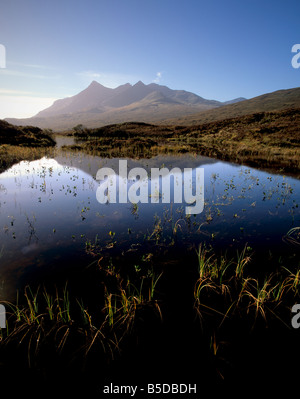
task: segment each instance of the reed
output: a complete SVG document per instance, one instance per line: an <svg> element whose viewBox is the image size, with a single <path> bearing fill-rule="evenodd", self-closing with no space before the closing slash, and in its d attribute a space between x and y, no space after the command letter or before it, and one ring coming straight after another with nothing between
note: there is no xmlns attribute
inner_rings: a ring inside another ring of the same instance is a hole
<svg viewBox="0 0 300 399"><path fill-rule="evenodd" d="M54 151L55 151L53 147L37 147L10 145L6 144L2 146L0 141L0 173L17 163L24 160L31 161L42 158L44 156L48 156L53 155Z"/></svg>
<svg viewBox="0 0 300 399"><path fill-rule="evenodd" d="M284 282L285 289L286 288L292 291L295 297L296 296L299 294L300 276L300 268L298 269L294 272L285 267L282 269L289 273Z"/></svg>
<svg viewBox="0 0 300 399"><path fill-rule="evenodd" d="M245 245L241 252L236 252L236 259L227 260L223 255L218 257L201 243L197 252L199 278L197 280L194 286L194 307L203 325L205 318L205 313L215 317L219 329L225 322L230 324L230 320L237 320L241 323L244 314L247 321L254 326L259 316L266 324L269 318L274 319L274 317L279 320L282 324L286 325L286 323L281 317L281 313L285 312L286 306L284 300L290 298L290 291L294 297L299 298L300 274L300 268L293 272L284 267L281 269L288 273L286 277L283 273L276 272L265 276L263 280L250 276L245 276L245 269L246 265L250 264L252 257L249 253L250 249ZM216 316L221 316L218 323Z"/></svg>
<svg viewBox="0 0 300 399"><path fill-rule="evenodd" d="M246 265L250 262L251 258L251 256L246 254L248 251L248 249L247 244L246 244L241 252L242 253L237 252L237 258L235 272L235 276L238 278L242 278L243 276L244 270Z"/></svg>
<svg viewBox="0 0 300 399"><path fill-rule="evenodd" d="M260 313L266 321L266 316L265 307L271 296L271 293L273 289L271 286L271 277L265 279L261 286L257 280L253 279L248 279L241 294L243 296L247 296L249 300L247 308L247 312L249 312L253 306L255 309L255 320Z"/></svg>
<svg viewBox="0 0 300 399"><path fill-rule="evenodd" d="M222 282L226 273L227 269L233 264L233 261L225 258L227 257L222 255L218 257L214 254L213 254L211 248L209 251L205 246L205 245L201 243L197 251L198 265L199 279L206 278L208 277L213 280L217 280L222 287ZM240 259L242 262L242 253Z"/></svg>

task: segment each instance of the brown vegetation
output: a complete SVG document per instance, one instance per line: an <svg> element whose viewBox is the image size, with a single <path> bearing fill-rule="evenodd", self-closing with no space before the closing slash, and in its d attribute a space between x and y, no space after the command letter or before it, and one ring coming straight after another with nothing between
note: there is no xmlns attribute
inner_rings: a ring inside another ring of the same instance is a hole
<svg viewBox="0 0 300 399"><path fill-rule="evenodd" d="M201 125L184 127L180 126L160 126L142 123L126 123L107 126L95 129L83 129L74 133L75 137L84 141L71 149L79 149L106 157L124 156L137 158L154 156L163 153L176 153L189 152L256 167L276 170L287 173L297 174L300 169L300 108L281 111L256 113L237 118L228 119Z"/></svg>
<svg viewBox="0 0 300 399"><path fill-rule="evenodd" d="M22 127L14 126L0 119L0 172L6 169L16 163L22 160L32 160L40 158L48 152L49 148L54 147L56 143L48 134L37 127L29 126Z"/></svg>

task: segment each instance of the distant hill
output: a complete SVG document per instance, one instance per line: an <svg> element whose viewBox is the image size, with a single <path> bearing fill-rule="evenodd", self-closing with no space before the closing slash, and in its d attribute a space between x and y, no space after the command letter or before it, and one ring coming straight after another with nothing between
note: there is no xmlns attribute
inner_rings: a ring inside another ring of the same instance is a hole
<svg viewBox="0 0 300 399"><path fill-rule="evenodd" d="M37 127L31 126L18 127L8 123L8 122L0 119L0 145L7 144L20 146L35 147L40 147L55 146L55 141L48 134Z"/></svg>
<svg viewBox="0 0 300 399"><path fill-rule="evenodd" d="M183 117L201 111L205 111L221 107L225 104L215 100L207 100L193 93L182 90L173 90L165 86L153 83L146 85L140 81L133 85L128 83L120 86L114 89L108 88L95 81L93 81L88 87L76 95L55 101L52 106L40 112L35 117L24 119L16 119L10 118L6 121L18 125L26 125L30 124L43 128L51 128L55 130L60 130L69 129L78 124L82 124L89 128L135 120L143 122L149 122L156 123L168 118ZM240 98L231 102L245 100Z"/></svg>
<svg viewBox="0 0 300 399"><path fill-rule="evenodd" d="M49 150L57 144L47 133L42 131L40 128L32 126L14 126L5 121L0 120L0 173L1 173L16 163L26 159L31 160L38 159L47 154Z"/></svg>
<svg viewBox="0 0 300 399"><path fill-rule="evenodd" d="M261 112L267 112L284 110L292 108L300 108L300 88L291 88L293 89L280 90L255 97L251 99L240 102L237 102L203 112L199 112L191 115L169 119L162 121L163 124L178 125L197 125L233 118L244 116L250 114Z"/></svg>

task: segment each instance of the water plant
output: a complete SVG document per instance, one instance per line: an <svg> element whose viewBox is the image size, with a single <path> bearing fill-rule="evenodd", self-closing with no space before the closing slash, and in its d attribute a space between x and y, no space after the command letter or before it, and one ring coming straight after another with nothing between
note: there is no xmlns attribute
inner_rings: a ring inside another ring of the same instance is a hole
<svg viewBox="0 0 300 399"><path fill-rule="evenodd" d="M300 246L300 227L294 227L289 230L283 238L284 241L294 246Z"/></svg>

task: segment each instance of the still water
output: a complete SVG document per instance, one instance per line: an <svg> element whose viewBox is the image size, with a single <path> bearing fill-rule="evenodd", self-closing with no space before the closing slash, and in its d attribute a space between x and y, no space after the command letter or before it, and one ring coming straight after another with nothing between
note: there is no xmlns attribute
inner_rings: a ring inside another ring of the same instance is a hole
<svg viewBox="0 0 300 399"><path fill-rule="evenodd" d="M289 240L287 234L293 228L300 226L300 180L293 178L261 171L251 168L218 161L206 157L186 155L180 156L157 156L151 159L127 160L129 168L142 167L149 171L152 167L183 168L204 168L204 211L197 215L185 216L185 204L146 203L142 204L100 204L95 197L99 182L95 180L98 168L109 167L117 172L119 159L105 159L80 153L60 152L55 158L45 158L31 162L20 162L0 175L0 300L12 300L18 287L22 284L24 276L40 270L70 268L75 264L87 264L92 253L110 250L129 251L148 242L162 243L167 247L176 246L180 248L195 247L204 242L220 249L241 248L246 245L255 250L275 254L279 257L289 253L297 256L297 240Z"/></svg>

